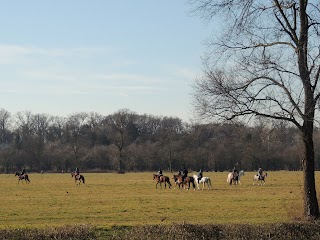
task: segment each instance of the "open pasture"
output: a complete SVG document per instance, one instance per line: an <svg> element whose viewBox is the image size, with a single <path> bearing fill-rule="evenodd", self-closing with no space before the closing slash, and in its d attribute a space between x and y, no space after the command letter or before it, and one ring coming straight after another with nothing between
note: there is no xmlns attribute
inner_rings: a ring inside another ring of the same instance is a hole
<svg viewBox="0 0 320 240"><path fill-rule="evenodd" d="M95 226L107 228L115 226L121 226L180 223L184 222L194 224L223 223L267 223L288 222L301 217L303 183L302 172L294 172L281 171L277 172L269 172L264 186L252 185L253 172L246 172L241 178L241 185L229 185L226 181L228 172L204 172L204 176L210 177L212 182L212 190L184 190L155 187L152 172L119 174L109 173L82 173L85 177L85 184L76 185L69 173L43 174L29 173L30 184L22 183L18 184L18 179L12 174L0 174L0 228L6 228L59 226L73 224L91 224ZM174 187L172 178L173 174L164 171L164 175L169 176ZM317 171L317 186L320 186L319 175Z"/></svg>

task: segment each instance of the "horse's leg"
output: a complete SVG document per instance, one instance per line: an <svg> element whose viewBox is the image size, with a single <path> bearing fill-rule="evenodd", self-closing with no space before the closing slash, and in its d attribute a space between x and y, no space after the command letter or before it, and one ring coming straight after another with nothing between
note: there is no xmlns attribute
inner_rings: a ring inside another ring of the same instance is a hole
<svg viewBox="0 0 320 240"><path fill-rule="evenodd" d="M198 191L199 189L199 184L197 180L196 179L196 185Z"/></svg>

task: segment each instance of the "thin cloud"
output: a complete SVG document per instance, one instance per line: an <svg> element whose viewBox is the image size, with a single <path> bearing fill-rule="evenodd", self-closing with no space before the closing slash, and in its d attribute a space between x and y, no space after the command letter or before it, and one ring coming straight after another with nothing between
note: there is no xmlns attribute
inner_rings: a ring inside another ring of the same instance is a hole
<svg viewBox="0 0 320 240"><path fill-rule="evenodd" d="M32 60L34 61L38 58L42 59L45 58L58 58L71 57L80 58L78 57L86 58L99 55L112 54L120 50L119 48L109 47L104 46L98 47L85 47L63 48L44 48L31 46L17 45L0 44L0 64L20 63Z"/></svg>

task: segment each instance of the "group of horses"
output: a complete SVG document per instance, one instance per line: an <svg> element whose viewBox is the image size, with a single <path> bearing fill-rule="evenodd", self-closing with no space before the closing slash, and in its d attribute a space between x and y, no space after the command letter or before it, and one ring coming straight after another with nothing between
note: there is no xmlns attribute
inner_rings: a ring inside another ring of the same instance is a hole
<svg viewBox="0 0 320 240"><path fill-rule="evenodd" d="M71 177L75 179L75 183L78 184L82 183L85 184L85 179L83 175L79 174L78 175L74 172L71 172ZM25 180L26 183L30 183L29 176L26 174L22 174L19 172L15 172L15 176L18 176L18 183L19 185L20 181Z"/></svg>
<svg viewBox="0 0 320 240"><path fill-rule="evenodd" d="M183 175L179 174L177 175L173 175L173 179L177 188L178 185L179 189L184 189L182 188L189 190L191 186L192 186L194 190L196 189L200 190L199 186L201 182L203 184L202 191L205 187L206 184L209 191L212 186L211 183L211 179L208 177L202 177L198 183L198 179L197 175L183 177ZM171 189L172 185L168 176L159 175L157 174L153 174L153 178L156 182L156 189L158 185L160 182L160 187L162 187L161 184L164 183L164 188L166 188L167 183Z"/></svg>
<svg viewBox="0 0 320 240"><path fill-rule="evenodd" d="M180 175L173 175L173 179L175 183L176 184L174 185L179 187L179 189L184 189L182 188L189 190L191 185L192 185L194 190L196 189L200 189L200 185L202 182L202 191L207 185L207 189L210 190L212 186L210 177L203 177L198 181L198 175L188 176L184 178L183 179L183 175L178 174ZM227 179L227 183L231 184L229 185L235 184L233 185L241 184L241 176L244 176L244 172L242 169L240 172L236 174L232 172L228 174ZM153 178L156 182L156 189L159 183L161 188L162 187L161 183L164 183L164 188L166 188L167 183L171 189L172 185L168 176L159 175L157 174L153 174ZM266 174L259 176L256 174L253 178L253 185L257 184L258 185L265 185L265 179L267 175Z"/></svg>
<svg viewBox="0 0 320 240"><path fill-rule="evenodd" d="M240 172L236 174L232 172L228 174L227 181L230 185L235 184L233 185L241 184L241 180L240 182L241 176L244 176L244 172L242 169ZM257 184L258 185L265 185L265 179L267 175L265 174L259 176L258 174L255 174L253 178L253 185Z"/></svg>

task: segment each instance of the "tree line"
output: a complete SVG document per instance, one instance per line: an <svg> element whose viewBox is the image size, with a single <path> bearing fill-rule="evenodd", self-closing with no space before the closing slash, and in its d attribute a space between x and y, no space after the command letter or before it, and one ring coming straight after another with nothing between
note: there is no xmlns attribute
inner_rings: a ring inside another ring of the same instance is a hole
<svg viewBox="0 0 320 240"><path fill-rule="evenodd" d="M68 172L78 167L83 171L114 171L122 173L128 171L156 171L160 168L166 171L177 171L185 167L192 171L197 171L201 169L205 171L228 171L234 167L248 171L253 171L261 167L266 170L299 170L301 166L301 140L299 131L283 123L279 124L258 120L254 126L247 126L241 123L187 123L176 117L162 117L144 114L140 115L127 109L122 109L110 115L104 116L95 112L85 113L74 113L67 117L59 117L46 114L34 114L29 111L19 112L14 115L4 109L0 109L0 172L9 173L19 170L23 167L32 172ZM320 156L316 155L316 166L320 166ZM316 130L315 139L316 143L320 136L319 131Z"/></svg>

